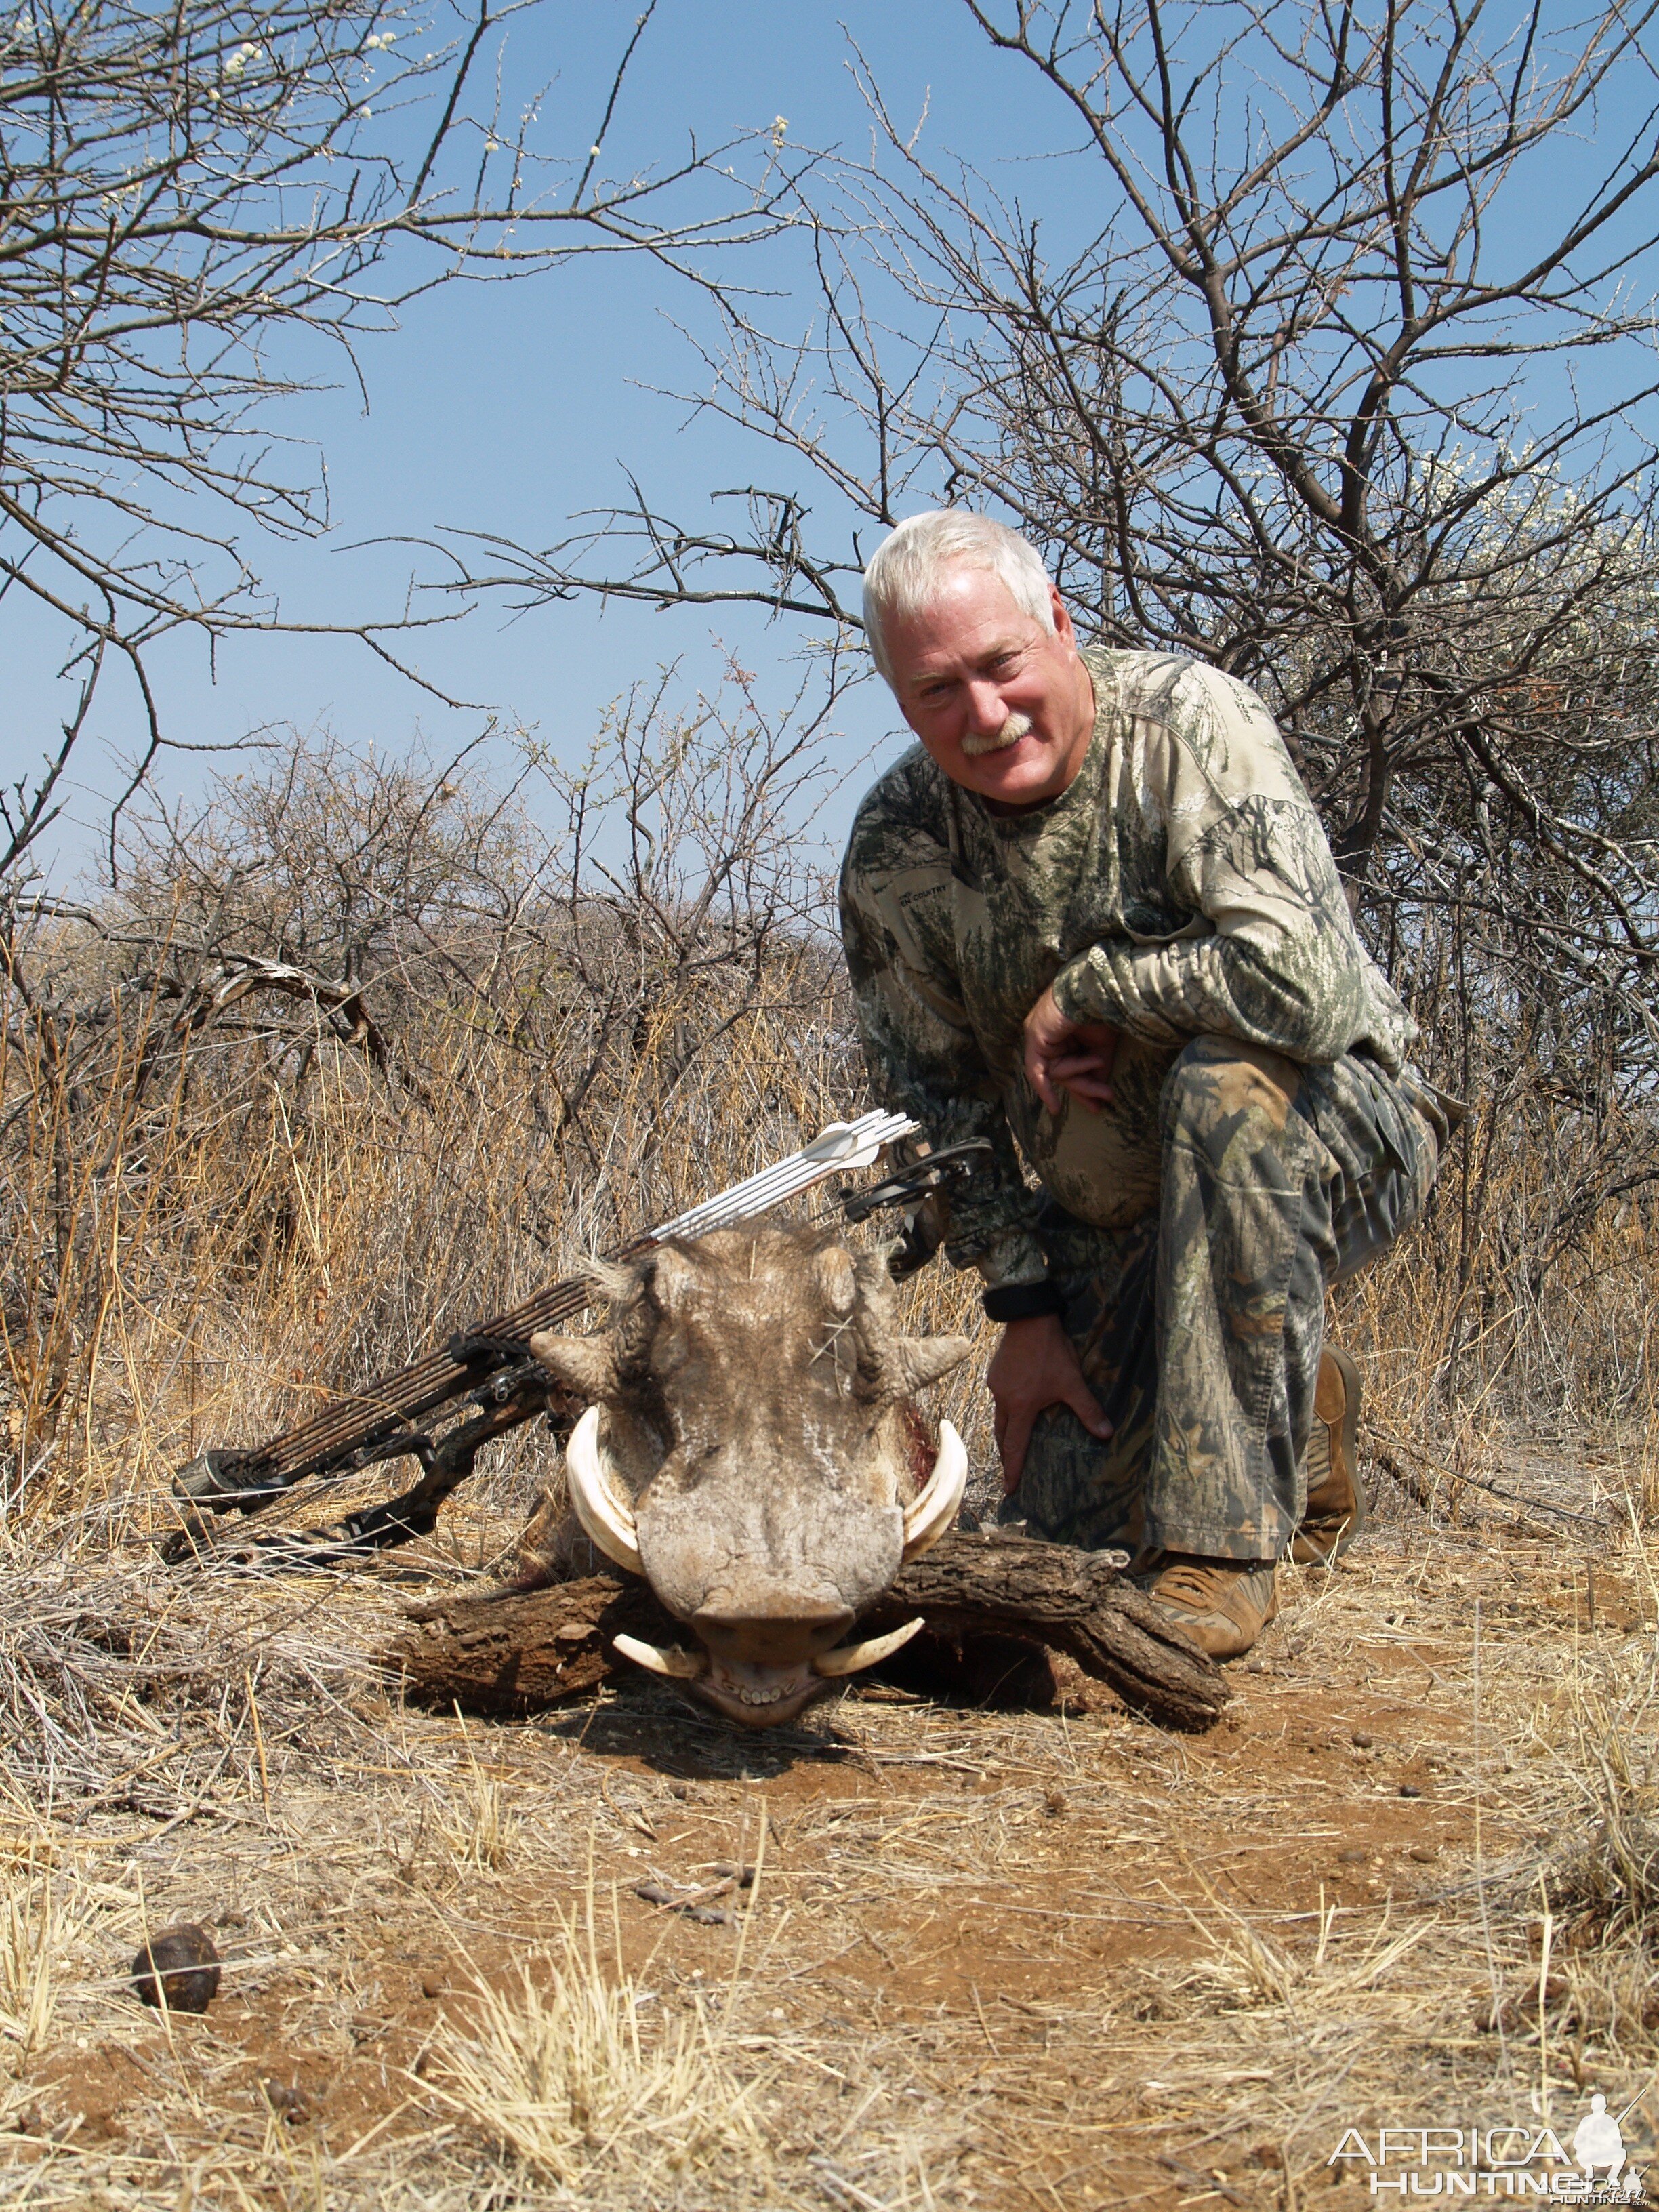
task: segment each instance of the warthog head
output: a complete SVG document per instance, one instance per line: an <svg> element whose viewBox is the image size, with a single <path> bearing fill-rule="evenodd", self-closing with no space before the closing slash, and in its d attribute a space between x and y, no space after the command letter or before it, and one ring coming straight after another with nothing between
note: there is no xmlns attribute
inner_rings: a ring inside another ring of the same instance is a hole
<svg viewBox="0 0 1659 2212"><path fill-rule="evenodd" d="M531 1349L556 1377L591 1404L569 1441L566 1460L572 1504L591 1540L615 1563L647 1579L662 1604L693 1632L695 1648L661 1650L624 1637L617 1647L739 1722L763 1727L792 1718L832 1680L877 1662L921 1624L861 1645L842 1641L859 1613L954 1521L967 1476L966 1451L948 1422L933 1437L912 1397L967 1355L967 1339L902 1337L884 1257L851 1251L832 1231L765 1227L728 1230L663 1247L605 1282L617 1304L610 1332L595 1339L538 1334Z"/></svg>

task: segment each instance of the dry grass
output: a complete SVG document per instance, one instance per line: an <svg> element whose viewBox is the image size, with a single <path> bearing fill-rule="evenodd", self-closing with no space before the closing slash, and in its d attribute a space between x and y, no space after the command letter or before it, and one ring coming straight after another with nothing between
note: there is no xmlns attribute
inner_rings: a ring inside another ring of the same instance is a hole
<svg viewBox="0 0 1659 2212"><path fill-rule="evenodd" d="M1296 1575L1263 1650L1235 1672L1238 1705L1211 1737L1175 1741L1115 1711L957 1712L872 1689L773 1736L738 1735L642 1680L572 1713L513 1725L400 1709L366 1664L411 1597L453 1578L435 1547L385 1576L269 1585L215 1571L166 1583L134 1553L105 1568L95 1646L54 1630L65 1680L96 1650L95 1705L145 1717L128 1737L79 1733L67 1706L54 1794L13 1801L0 1897L0 2202L226 2206L998 2207L1283 2201L1316 2182L1346 2125L1498 2124L1544 2111L1571 2124L1595 2087L1623 2107L1659 2068L1647 1832L1658 1808L1652 1546L1609 1521L1574 1563L1505 1515L1445 1528L1397 1500L1378 1533L1329 1581ZM177 1917L209 1919L227 1959L224 1993L205 2019L157 2018L126 1991L124 1966L148 1930ZM643 1881L729 1908L708 1925L635 1899ZM483 1505L454 1540L481 1553L492 1540ZM734 1892L718 1869L758 1865L750 1889ZM52 1619L46 1570L27 1601Z"/></svg>
<svg viewBox="0 0 1659 2212"><path fill-rule="evenodd" d="M614 1972L601 1963L591 1888L580 1926L561 1916L556 1943L520 1964L516 1985L499 1989L481 1975L463 2024L446 2021L434 2042L435 2091L489 2141L498 2143L539 2178L564 2186L580 2203L623 2173L640 2196L658 2195L685 2177L718 2170L736 2194L769 2177L768 2146L752 2105L766 2077L744 2078L730 2024L731 2005L694 1996L690 2014L648 2021L653 1996L623 1965L621 1925L613 1918Z"/></svg>

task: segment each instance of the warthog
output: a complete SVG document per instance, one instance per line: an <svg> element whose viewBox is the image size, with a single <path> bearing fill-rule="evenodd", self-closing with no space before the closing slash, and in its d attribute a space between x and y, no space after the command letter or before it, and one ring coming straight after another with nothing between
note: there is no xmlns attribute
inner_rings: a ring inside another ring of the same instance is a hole
<svg viewBox="0 0 1659 2212"><path fill-rule="evenodd" d="M954 1367L970 1349L963 1337L906 1338L898 1333L895 1293L884 1256L852 1251L832 1231L744 1226L659 1247L630 1269L605 1270L601 1281L617 1305L611 1329L597 1338L536 1335L532 1352L570 1390L590 1402L565 1451L570 1503L590 1540L616 1565L647 1578L664 1606L693 1632L696 1647L661 1649L619 1637L617 1648L742 1723L764 1727L792 1718L831 1681L884 1658L922 1624L860 1644L841 1641L860 1612L889 1585L903 1561L927 1549L954 1521L967 1480L966 1450L948 1421L932 1437L913 1395Z"/></svg>

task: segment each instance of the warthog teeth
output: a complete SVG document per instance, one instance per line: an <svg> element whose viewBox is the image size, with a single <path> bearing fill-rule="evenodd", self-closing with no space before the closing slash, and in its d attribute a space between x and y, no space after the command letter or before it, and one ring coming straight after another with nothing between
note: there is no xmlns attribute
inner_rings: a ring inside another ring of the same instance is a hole
<svg viewBox="0 0 1659 2212"><path fill-rule="evenodd" d="M644 1571L638 1548L636 1526L633 1511L618 1499L602 1461L599 1438L600 1408L594 1405L582 1416L566 1446L566 1467L570 1498L585 1533L601 1553L628 1571L642 1577Z"/></svg>
<svg viewBox="0 0 1659 2212"><path fill-rule="evenodd" d="M822 1653L811 1662L815 1672L821 1676L832 1679L848 1675L879 1662L905 1644L926 1625L923 1617L919 1616L901 1627L884 1636Z"/></svg>
<svg viewBox="0 0 1659 2212"><path fill-rule="evenodd" d="M696 1680L708 1669L708 1656L701 1652L689 1652L678 1647L659 1648L626 1634L618 1634L612 1639L615 1650L653 1673L672 1679Z"/></svg>
<svg viewBox="0 0 1659 2212"><path fill-rule="evenodd" d="M966 1449L957 1431L948 1420L940 1421L936 1461L927 1482L904 1513L904 1557L908 1561L931 1547L954 1522L965 1490L969 1469Z"/></svg>

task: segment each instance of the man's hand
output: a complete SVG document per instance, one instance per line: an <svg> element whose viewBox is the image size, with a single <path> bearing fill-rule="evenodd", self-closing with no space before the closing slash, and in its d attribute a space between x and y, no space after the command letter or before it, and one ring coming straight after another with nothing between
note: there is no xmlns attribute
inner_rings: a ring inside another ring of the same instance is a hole
<svg viewBox="0 0 1659 2212"><path fill-rule="evenodd" d="M1045 1316L1008 1323L988 1369L987 1382L994 1402L994 1431L1002 1462L1004 1495L1012 1495L1022 1477L1027 1448L1036 1419L1048 1405L1067 1404L1090 1433L1104 1440L1114 1433L1086 1382L1071 1342L1056 1316Z"/></svg>
<svg viewBox="0 0 1659 2212"><path fill-rule="evenodd" d="M1045 990L1024 1024L1024 1059L1026 1075L1039 1100L1051 1115L1059 1113L1062 1087L1094 1114L1113 1100L1112 1074L1121 1032L1102 1023L1075 1024L1061 1013L1051 988Z"/></svg>

